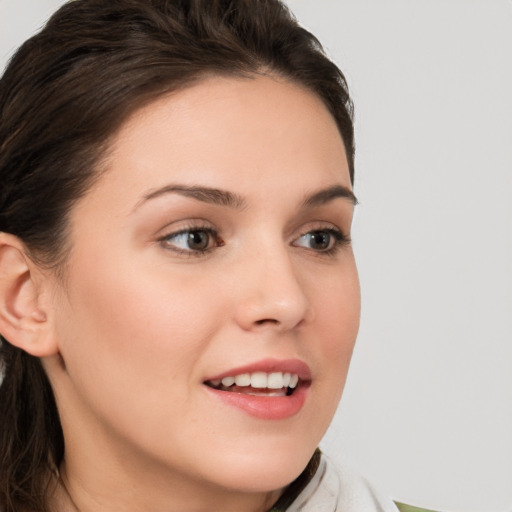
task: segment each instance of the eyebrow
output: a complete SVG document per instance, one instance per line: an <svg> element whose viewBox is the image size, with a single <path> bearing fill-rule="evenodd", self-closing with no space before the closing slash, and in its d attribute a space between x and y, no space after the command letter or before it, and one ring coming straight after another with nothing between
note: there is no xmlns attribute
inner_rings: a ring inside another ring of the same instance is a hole
<svg viewBox="0 0 512 512"><path fill-rule="evenodd" d="M215 188L203 186L191 186L175 184L171 184L147 193L136 205L134 209L135 210L147 201L160 197L167 194L173 193L192 198L198 201L210 204L229 207L240 210L245 208L248 205L243 197L235 193ZM345 186L339 185L335 185L324 189L320 190L306 197L302 202L302 207L315 207L320 206L338 198L348 199L353 205L357 205L358 201L351 189Z"/></svg>
<svg viewBox="0 0 512 512"><path fill-rule="evenodd" d="M227 191L215 188L199 186L173 185L169 185L153 191L145 195L141 201L136 205L135 210L143 203L152 199L171 193L175 193L183 196L192 198L198 201L211 204L230 207L231 208L240 210L246 207L246 201L240 195Z"/></svg>
<svg viewBox="0 0 512 512"><path fill-rule="evenodd" d="M348 199L354 206L358 204L358 200L350 188L340 185L335 185L314 193L306 197L302 203L303 207L315 207L320 206L338 198Z"/></svg>

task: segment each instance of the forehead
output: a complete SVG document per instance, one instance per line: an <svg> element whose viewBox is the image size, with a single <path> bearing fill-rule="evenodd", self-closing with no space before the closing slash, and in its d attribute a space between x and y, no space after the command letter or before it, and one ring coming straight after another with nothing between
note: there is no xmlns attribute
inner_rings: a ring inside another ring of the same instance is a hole
<svg viewBox="0 0 512 512"><path fill-rule="evenodd" d="M251 191L251 174L255 174L263 181L270 178L276 185L300 178L305 186L318 187L330 185L335 182L350 186L348 166L343 142L334 119L322 102L313 92L288 81L266 75L252 78L211 77L185 89L169 94L138 110L127 119L113 139L106 163L105 178L123 188L132 186L134 192L140 191L140 187L163 186L170 180L194 185L198 179L202 185L227 188L237 187L242 194L247 180L247 193Z"/></svg>

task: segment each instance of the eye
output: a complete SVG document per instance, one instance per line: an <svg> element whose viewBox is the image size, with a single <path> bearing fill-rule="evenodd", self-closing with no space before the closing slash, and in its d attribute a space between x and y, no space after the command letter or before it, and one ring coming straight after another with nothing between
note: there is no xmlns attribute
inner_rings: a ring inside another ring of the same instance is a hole
<svg viewBox="0 0 512 512"><path fill-rule="evenodd" d="M303 247L318 252L329 254L337 250L341 244L349 243L349 239L339 230L329 228L329 229L312 230L300 236L293 244L294 246Z"/></svg>
<svg viewBox="0 0 512 512"><path fill-rule="evenodd" d="M159 240L163 247L180 253L195 254L202 254L218 246L223 245L214 229L208 228L191 228L181 230L177 232L166 235Z"/></svg>

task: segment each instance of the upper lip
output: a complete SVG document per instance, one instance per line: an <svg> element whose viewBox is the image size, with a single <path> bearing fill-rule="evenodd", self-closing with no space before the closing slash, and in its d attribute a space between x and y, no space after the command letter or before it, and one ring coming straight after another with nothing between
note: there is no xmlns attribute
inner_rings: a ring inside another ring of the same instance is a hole
<svg viewBox="0 0 512 512"><path fill-rule="evenodd" d="M271 373L277 372L297 374L300 380L305 381L311 380L311 372L309 366L305 363L297 359L265 359L256 362L230 369L221 373L209 377L204 381L220 380L225 377L238 375L246 373L260 372Z"/></svg>

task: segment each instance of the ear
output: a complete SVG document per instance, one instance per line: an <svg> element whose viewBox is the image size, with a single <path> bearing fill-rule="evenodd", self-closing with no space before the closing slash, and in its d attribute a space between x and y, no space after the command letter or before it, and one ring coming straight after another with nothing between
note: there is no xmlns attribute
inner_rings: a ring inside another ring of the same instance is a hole
<svg viewBox="0 0 512 512"><path fill-rule="evenodd" d="M9 343L22 349L32 355L39 357L54 355L57 351L57 344L53 335L49 318L49 294L47 288L49 284L43 273L28 255L24 245L17 237L0 231L0 333Z"/></svg>

